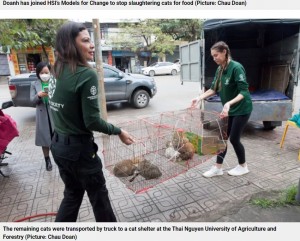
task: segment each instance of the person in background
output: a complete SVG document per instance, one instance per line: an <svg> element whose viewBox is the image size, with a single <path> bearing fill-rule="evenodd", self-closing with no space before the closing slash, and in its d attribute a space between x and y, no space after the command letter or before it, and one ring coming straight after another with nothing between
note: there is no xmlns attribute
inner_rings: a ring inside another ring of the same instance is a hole
<svg viewBox="0 0 300 241"><path fill-rule="evenodd" d="M97 74L89 65L87 61L93 61L95 48L88 31L84 25L74 22L67 22L58 30L56 38L56 44L57 58L54 67L54 73L55 77L50 84L49 97L49 102L54 124L54 135L52 141L51 149L54 160L58 166L61 177L65 185L64 196L58 211L56 218L56 222L76 222L80 207L85 191L86 191L93 209L94 215L97 222L115 222L116 218L112 209L109 198L102 169L102 165L101 160L97 154L98 148L94 141L93 135L93 131L97 131L110 135L118 135L121 141L127 145L131 145L134 141L127 132L107 122L100 118L100 111L98 103L98 78Z"/></svg>
<svg viewBox="0 0 300 241"><path fill-rule="evenodd" d="M239 63L233 60L232 61L230 50L228 46L225 42L221 41L214 44L211 48L211 55L213 59L219 66L217 69L215 76L210 89L205 92L198 97L192 100L191 108L195 108L198 104L202 100L219 93L223 105L223 109L220 115L221 118L228 117L228 124L227 135L233 147L238 159L239 165L227 172L229 175L236 176L247 174L249 171L246 163L244 147L240 140L243 131L250 117L252 110L252 102L248 88L248 84L246 80L245 68ZM223 175L222 165L227 151L227 147L224 152L220 153L217 157L216 164L203 174L204 177L210 177Z"/></svg>
<svg viewBox="0 0 300 241"><path fill-rule="evenodd" d="M52 128L51 119L49 115L48 96L48 86L49 80L51 76L50 72L51 68L49 64L45 62L40 62L36 67L36 73L38 80L31 83L30 92L30 98L32 102L36 104L36 130L35 145L42 146L43 153L46 164L46 171L52 171L52 165L51 160L49 156L49 152L51 143L51 138Z"/></svg>

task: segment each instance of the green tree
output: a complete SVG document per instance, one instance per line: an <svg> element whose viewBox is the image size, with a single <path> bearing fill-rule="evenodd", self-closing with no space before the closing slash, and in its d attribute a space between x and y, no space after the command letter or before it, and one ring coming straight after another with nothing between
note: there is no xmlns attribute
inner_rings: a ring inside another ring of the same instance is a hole
<svg viewBox="0 0 300 241"><path fill-rule="evenodd" d="M54 47L56 33L57 29L67 20L55 19L4 19L0 21L0 39L0 46L2 46L2 51L7 52L9 48L16 49L16 50L25 49L31 47L42 46L43 52L48 59L48 56L46 52L45 47Z"/></svg>
<svg viewBox="0 0 300 241"><path fill-rule="evenodd" d="M200 39L200 34L202 29L202 25L204 20L198 19L163 19L158 22L160 28L163 33L168 35L172 37L175 40L187 41L189 42L194 41L198 39Z"/></svg>
<svg viewBox="0 0 300 241"><path fill-rule="evenodd" d="M113 36L108 39L107 43L112 45L117 48L125 50L130 50L136 52L143 51L151 52L148 62L151 62L152 53L156 53L159 57L163 57L167 53L173 54L175 48L174 41L171 36L164 34L158 24L158 20L148 19L146 20L139 20L135 22L125 22L119 24L120 32Z"/></svg>

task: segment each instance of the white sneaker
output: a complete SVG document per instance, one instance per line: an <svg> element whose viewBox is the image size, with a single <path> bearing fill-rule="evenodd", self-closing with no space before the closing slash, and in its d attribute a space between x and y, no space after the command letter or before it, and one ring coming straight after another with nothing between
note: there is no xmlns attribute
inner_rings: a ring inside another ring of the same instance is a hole
<svg viewBox="0 0 300 241"><path fill-rule="evenodd" d="M209 170L204 173L203 172L203 176L208 178L210 177L223 175L223 171L222 168L217 168L216 166L212 166L210 170Z"/></svg>
<svg viewBox="0 0 300 241"><path fill-rule="evenodd" d="M237 166L229 171L228 172L229 175L234 176L239 176L249 173L249 171L247 165L244 166L244 167L240 165L237 165Z"/></svg>

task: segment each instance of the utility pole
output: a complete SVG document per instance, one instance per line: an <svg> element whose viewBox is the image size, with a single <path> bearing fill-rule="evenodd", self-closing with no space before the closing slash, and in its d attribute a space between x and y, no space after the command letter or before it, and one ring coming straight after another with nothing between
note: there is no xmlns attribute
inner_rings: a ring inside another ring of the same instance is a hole
<svg viewBox="0 0 300 241"><path fill-rule="evenodd" d="M94 19L92 20L93 24L94 33L95 51L95 55L96 69L98 74L99 80L98 79L99 85L99 89L98 93L100 110L102 112L100 113L102 120L103 118L106 122L107 120L107 116L106 99L104 85L104 76L102 58L101 41L100 30L100 26L99 19Z"/></svg>

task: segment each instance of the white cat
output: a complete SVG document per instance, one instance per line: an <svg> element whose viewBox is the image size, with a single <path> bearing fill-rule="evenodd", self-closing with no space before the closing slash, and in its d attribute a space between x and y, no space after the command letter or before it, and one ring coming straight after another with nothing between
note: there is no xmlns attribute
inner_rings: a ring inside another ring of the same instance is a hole
<svg viewBox="0 0 300 241"><path fill-rule="evenodd" d="M167 147L165 151L165 156L169 159L171 159L179 157L180 153L174 149L173 145L171 141L169 141L166 145Z"/></svg>

